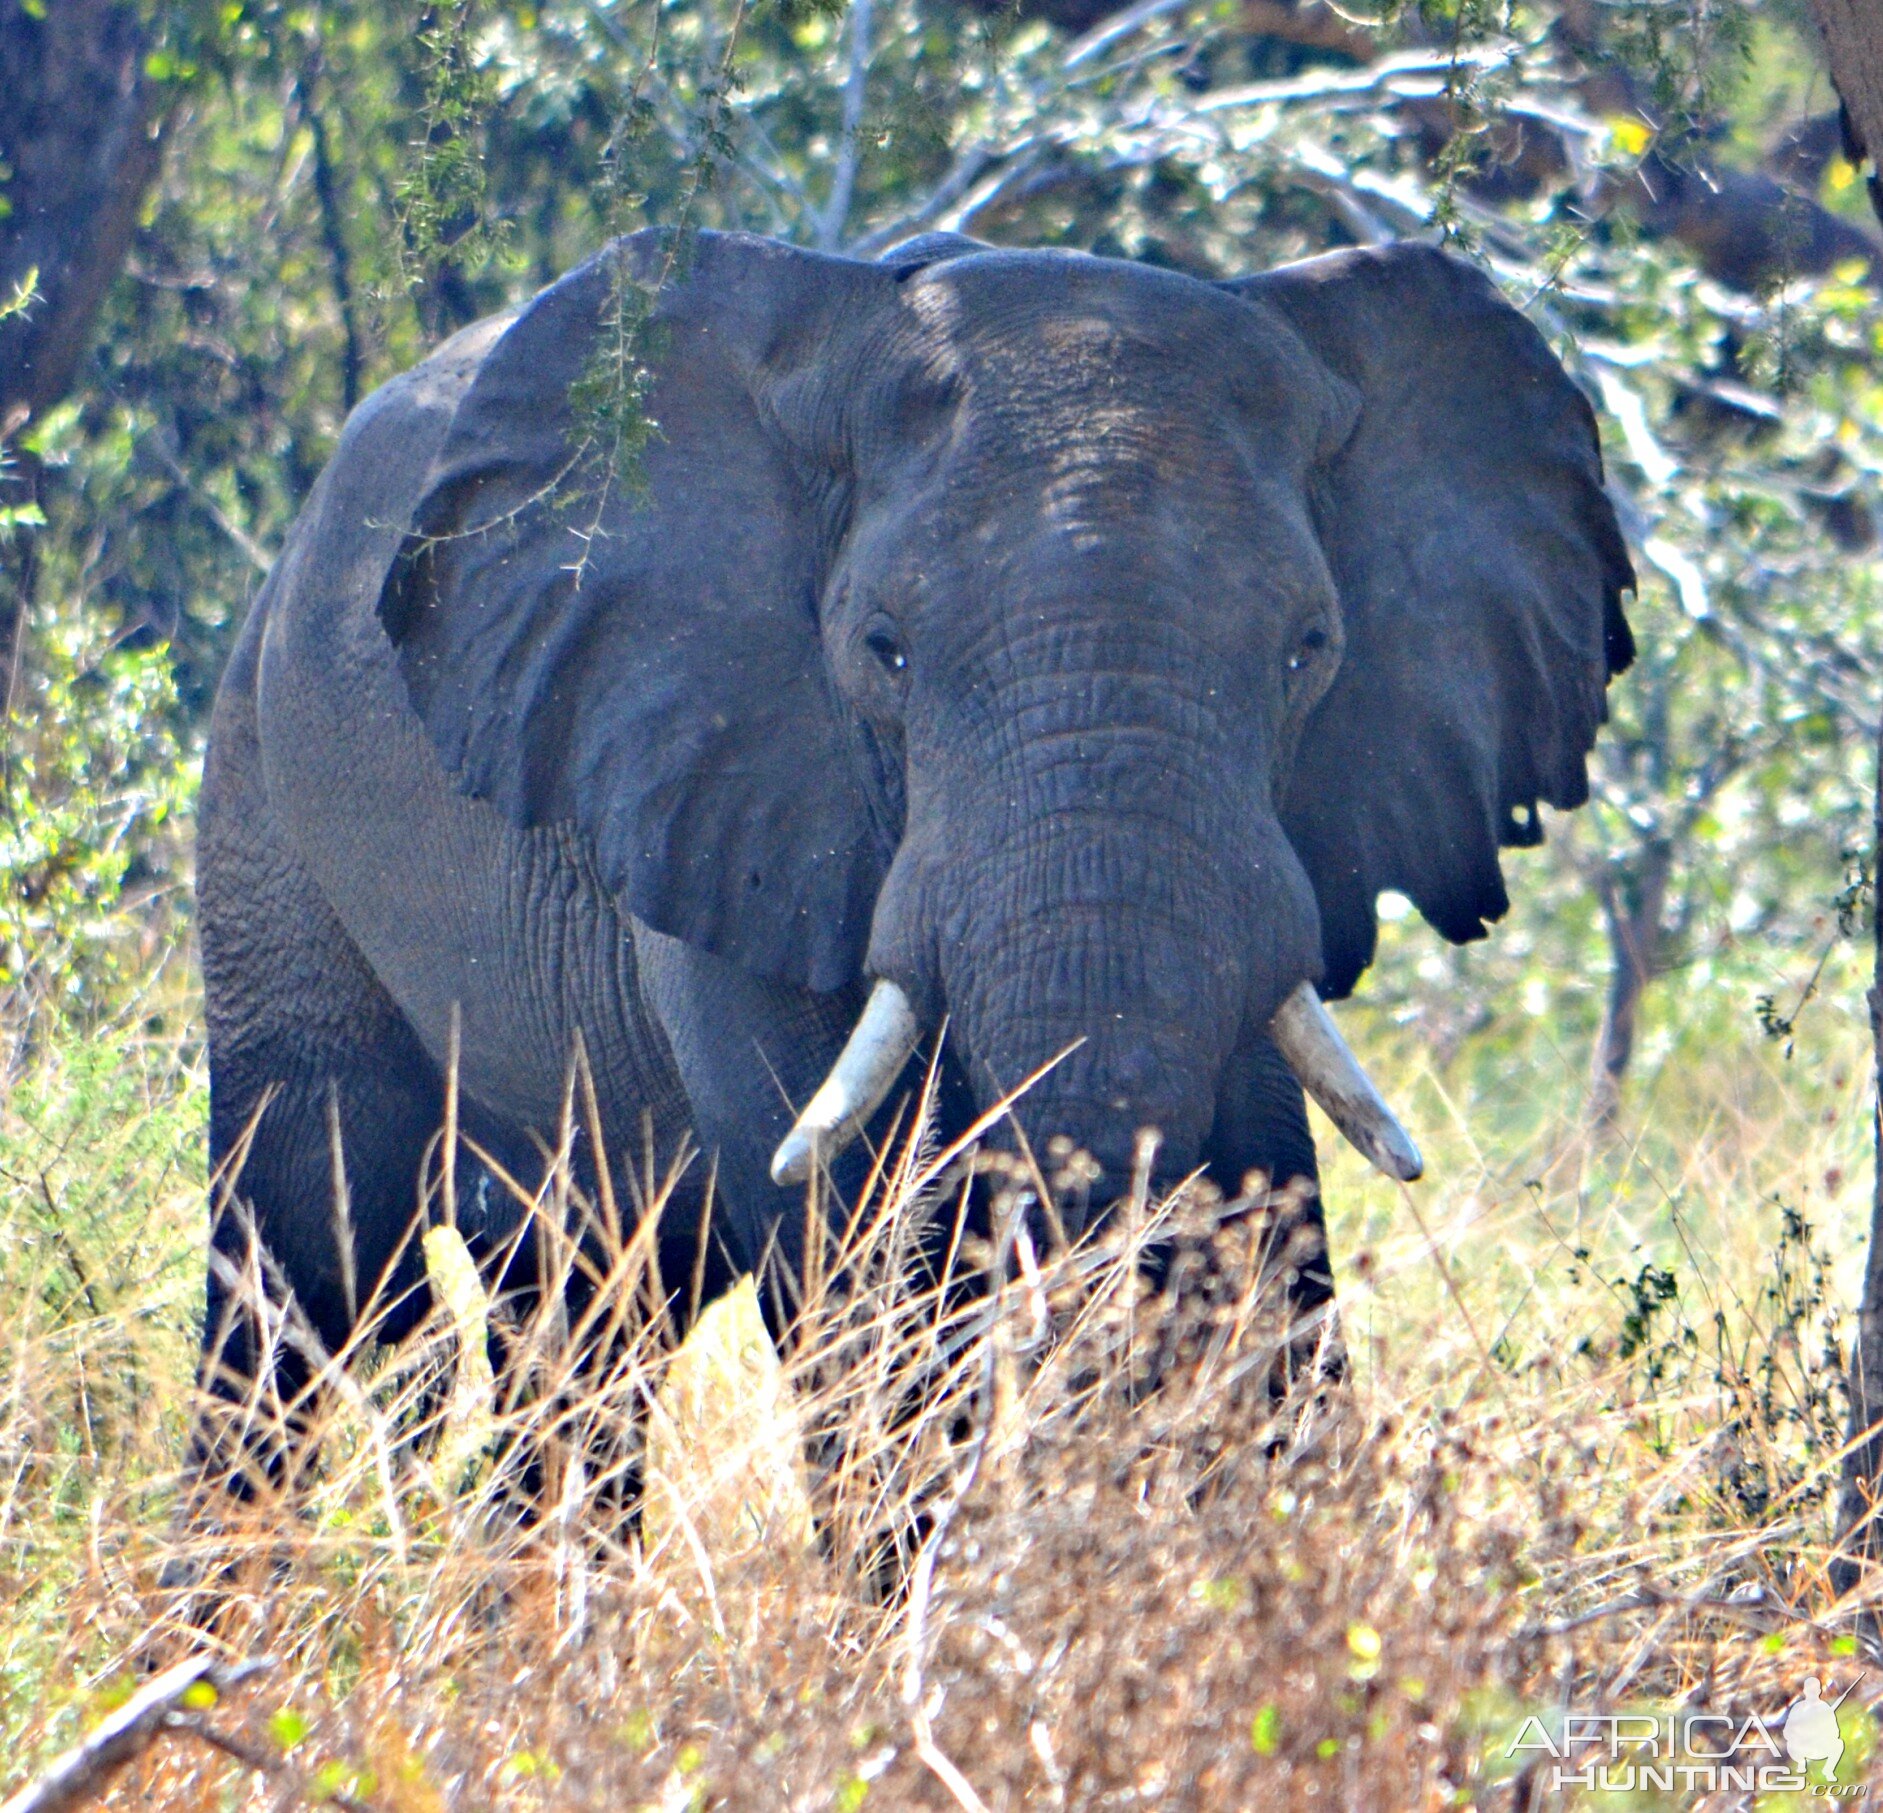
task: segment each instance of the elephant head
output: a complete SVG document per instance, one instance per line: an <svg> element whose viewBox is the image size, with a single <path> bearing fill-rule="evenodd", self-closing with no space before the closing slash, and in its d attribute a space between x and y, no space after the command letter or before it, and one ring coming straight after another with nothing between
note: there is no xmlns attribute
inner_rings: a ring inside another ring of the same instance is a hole
<svg viewBox="0 0 1883 1813"><path fill-rule="evenodd" d="M1195 1164L1229 1068L1269 1026L1391 1168L1412 1169L1312 1001L1347 992L1374 953L1376 896L1400 889L1448 939L1473 939L1507 906L1499 848L1538 840L1538 804L1578 805L1607 682L1633 652L1619 597L1633 577L1606 497L1592 412L1534 329L1472 268L1425 247L1353 250L1224 284L1088 256L998 250L939 235L875 265L706 233L654 298L643 347L655 431L635 472L606 471L571 400L636 285L652 286L668 255L654 235L626 239L538 297L502 336L459 407L381 605L414 704L460 784L518 823L579 826L607 883L647 925L777 980L818 991L875 983L863 1023L776 1169L799 1176L812 1134L841 1139L887 1090L922 1030L946 1025L983 1105L1043 1069L1022 1116L1124 1172L1139 1128L1155 1126L1169 1173Z"/></svg>

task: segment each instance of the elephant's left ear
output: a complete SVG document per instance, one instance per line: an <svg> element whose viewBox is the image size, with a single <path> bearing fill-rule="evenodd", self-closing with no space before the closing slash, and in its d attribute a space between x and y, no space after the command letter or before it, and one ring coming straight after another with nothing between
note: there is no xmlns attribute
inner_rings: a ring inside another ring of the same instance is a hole
<svg viewBox="0 0 1883 1813"><path fill-rule="evenodd" d="M1605 686L1634 654L1620 596L1635 580L1604 485L1593 412L1536 330L1473 268L1430 248L1406 245L1341 252L1229 285L1247 301L1279 312L1359 403L1352 427L1318 472L1314 512L1340 597L1347 641L1340 672L1306 727L1281 812L1321 905L1327 993L1347 993L1375 951L1377 895L1400 890L1453 942L1473 939L1508 907L1498 850L1540 841L1539 802L1566 809L1587 799L1586 758L1606 711Z"/></svg>

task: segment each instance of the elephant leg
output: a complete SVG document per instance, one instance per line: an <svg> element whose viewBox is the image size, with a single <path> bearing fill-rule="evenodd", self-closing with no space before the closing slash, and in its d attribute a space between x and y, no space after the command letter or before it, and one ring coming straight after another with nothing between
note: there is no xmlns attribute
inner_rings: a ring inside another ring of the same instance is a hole
<svg viewBox="0 0 1883 1813"><path fill-rule="evenodd" d="M317 1354L339 1352L370 1314L383 1338L397 1339L423 1310L422 1258L416 1237L419 1171L427 1143L442 1122L442 1096L432 1067L408 1029L386 1022L373 1040L336 1041L328 1028L300 1027L288 1036L227 1044L212 1054L212 1161L217 1181L200 1382L209 1399L237 1410L246 1430L223 1472L239 1492L265 1478L276 1485L290 1482L315 1407L308 1398ZM344 1183L335 1177L335 1145L343 1155Z"/></svg>
<svg viewBox="0 0 1883 1813"><path fill-rule="evenodd" d="M1264 1035L1246 1036L1227 1065L1204 1155L1208 1174L1229 1199L1241 1196L1251 1172L1267 1177L1271 1194L1261 1246L1261 1265L1278 1288L1290 1327L1287 1372L1297 1377L1308 1367L1325 1376L1340 1376L1346 1366L1333 1315L1334 1286L1315 1151L1303 1091L1274 1044Z"/></svg>
<svg viewBox="0 0 1883 1813"><path fill-rule="evenodd" d="M206 1403L191 1445L199 1477L247 1497L260 1486L289 1484L305 1455L317 1354L338 1352L370 1313L388 1339L408 1329L423 1307L423 1265L415 1230L420 1165L444 1114L438 1069L346 936L314 884L271 831L265 801L224 770L201 836L202 944L210 1034L212 1225L200 1382Z"/></svg>
<svg viewBox="0 0 1883 1813"><path fill-rule="evenodd" d="M777 984L637 924L634 941L642 987L666 1034L704 1155L716 1181L711 1292L745 1271L759 1272L775 1257L794 1278L803 1276L807 1198L802 1187L779 1188L770 1178L771 1156L840 1053L863 1002L861 989L825 995ZM870 1172L869 1142L859 1142L835 1160L830 1169L838 1201L830 1206L834 1216L858 1197ZM880 1135L898 1098L894 1092L872 1131Z"/></svg>

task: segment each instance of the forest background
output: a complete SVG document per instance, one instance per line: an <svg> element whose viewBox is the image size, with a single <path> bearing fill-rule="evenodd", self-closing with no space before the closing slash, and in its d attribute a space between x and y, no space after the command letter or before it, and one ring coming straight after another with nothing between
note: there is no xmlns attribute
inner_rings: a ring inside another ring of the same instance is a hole
<svg viewBox="0 0 1883 1813"><path fill-rule="evenodd" d="M1842 1428L1841 1370L1868 1222L1869 1065L1863 1007L1877 701L1882 698L1883 322L1877 225L1805 0L1436 0L1375 10L1311 0L848 0L564 0L424 6L389 0L0 0L0 639L8 729L0 773L0 1309L15 1337L0 1375L0 1576L29 1604L48 1592L105 1479L142 1490L174 1463L200 1275L204 1062L190 935L189 821L209 697L240 617L355 402L457 327L524 298L615 234L645 224L744 227L866 257L931 227L1229 275L1352 243L1425 236L1482 264L1546 335L1599 409L1611 483L1642 583L1632 614L1641 651L1593 764L1594 802L1509 859L1516 908L1485 944L1453 951L1390 899L1381 956L1345 1019L1390 1075L1436 1161L1422 1259L1357 1310L1379 1355L1430 1339L1429 1378L1471 1354L1508 1375L1568 1362L1641 1417L1642 1453L1668 1457L1681 1431L1708 1430L1709 1456L1682 1516L1783 1524L1794 1560L1820 1550ZM98 1678L29 1614L0 1645L9 1721L52 1740L35 1690L56 1651L74 1683ZM1342 1162L1331 1180L1339 1252L1387 1251L1403 1220L1395 1197ZM622 434L640 431L632 349L605 399Z"/></svg>

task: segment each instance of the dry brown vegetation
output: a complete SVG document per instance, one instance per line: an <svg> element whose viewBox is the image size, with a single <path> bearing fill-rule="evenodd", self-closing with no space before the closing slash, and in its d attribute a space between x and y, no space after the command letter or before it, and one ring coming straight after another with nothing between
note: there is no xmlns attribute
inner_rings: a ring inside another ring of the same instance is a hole
<svg viewBox="0 0 1883 1813"><path fill-rule="evenodd" d="M1614 1148L1548 1123L1479 1151L1498 1093L1402 1050L1395 1070L1431 1148L1433 1181L1404 1195L1339 1162L1330 1181L1349 1376L1330 1385L1285 1337L1260 1203L1213 1238L1209 1203L1141 1204L1081 1251L1035 1250L1016 1219L952 1266L1005 1279L993 1295L928 1282L910 1260L921 1226L951 1224L953 1175L918 1141L896 1150L774 1353L746 1291L676 1357L648 1252L553 1164L534 1205L562 1265L603 1280L594 1316L488 1302L449 1236L430 1245L440 1305L414 1340L335 1359L317 1463L299 1494L204 1533L175 1517L201 1224L196 1071L168 1048L44 1053L9 1103L0 1477L2 1783L21 1784L131 1692L144 1668L197 1648L205 1600L162 1587L163 1566L190 1551L218 1579L213 1642L272 1665L162 1734L109 1788L110 1805L656 1808L1519 1807L1561 1804L1509 1748L1524 1715L1695 1706L1775 1714L1814 1670L1841 1687L1873 1661L1827 1583L1828 1503L1841 1435L1838 1304L1848 1300L1866 1118L1860 1029L1827 1020L1797 1065L1753 1037L1651 1095L1648 1137ZM1148 1296L1131 1261L1139 1241L1176 1231L1209 1276L1177 1298ZM623 1517L623 1469L647 1430L647 1514ZM520 1361L494 1379L474 1361L493 1319ZM547 1483L528 1505L515 1485L527 1453Z"/></svg>

